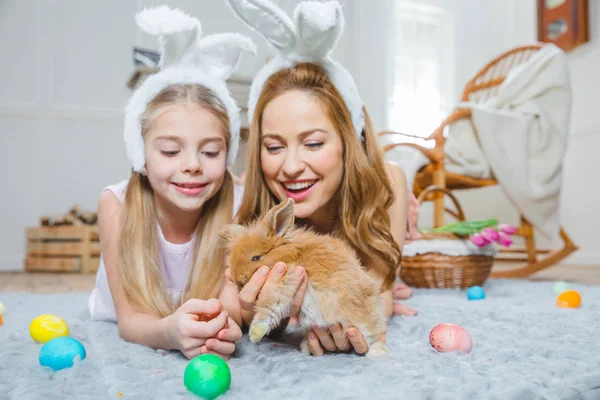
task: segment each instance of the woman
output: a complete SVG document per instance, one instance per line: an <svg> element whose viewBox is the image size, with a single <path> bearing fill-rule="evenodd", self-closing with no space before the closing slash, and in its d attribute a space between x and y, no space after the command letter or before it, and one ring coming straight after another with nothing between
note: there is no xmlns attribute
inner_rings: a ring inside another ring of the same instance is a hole
<svg viewBox="0 0 600 400"><path fill-rule="evenodd" d="M295 200L294 210L297 223L310 227L318 232L336 235L346 241L357 253L366 268L375 271L380 278L385 312L389 319L395 309L398 314L414 315L417 311L399 304L394 305L392 287L396 279L402 248L406 234L408 193L404 174L399 167L385 164L370 121L350 74L329 57L343 26L341 8L337 2L320 3L314 2L300 3L295 12L296 26L270 2L228 0L234 12L260 33L277 49L278 55L257 74L250 91L249 112L252 121L247 146L247 167L245 175L245 192L237 219L242 225L263 214L274 205L289 197ZM344 332L339 325L326 328L316 328L309 335L309 347L313 355L323 354L325 349L331 351L353 349L360 354L367 351L366 341L354 327ZM247 325L253 318L252 305L261 292L275 289L287 266L279 263L267 274L256 273L239 294L242 307L242 317ZM300 307L306 287L305 279L299 288L290 315L295 315ZM411 291L405 285L395 289L398 297L408 297ZM304 273L301 267L296 267L298 274Z"/></svg>

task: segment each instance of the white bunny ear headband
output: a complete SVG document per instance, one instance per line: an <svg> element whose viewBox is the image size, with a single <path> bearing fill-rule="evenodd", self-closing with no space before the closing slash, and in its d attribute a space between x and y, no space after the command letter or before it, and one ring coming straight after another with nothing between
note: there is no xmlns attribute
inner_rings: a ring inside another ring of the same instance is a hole
<svg viewBox="0 0 600 400"><path fill-rule="evenodd" d="M358 137L362 139L362 133L365 126L365 119L363 111L363 104L351 74L337 62L330 58L330 54L336 45L344 27L344 19L340 4L336 1L321 2L317 1L304 1L298 4L294 12L294 22L279 8L269 0L228 0L229 5L236 15L251 28L259 33L275 48L277 55L259 71L253 80L249 94L248 117L252 119L258 98L266 81L272 74L301 62L312 62L324 68L329 78L341 94L352 116L352 122Z"/></svg>
<svg viewBox="0 0 600 400"><path fill-rule="evenodd" d="M240 126L239 110L226 85L226 80L236 67L243 51L255 54L256 50L254 44L247 38L241 35L231 33L210 35L202 38L200 21L178 10L163 6L159 7L145 10L136 15L136 22L141 29L150 34L159 36L160 60L160 71L148 77L132 96L126 108L124 133L127 155L136 172L145 173L145 151L141 128L141 118L149 102L164 89L173 84L199 84L214 92L224 105L229 118L231 138L227 158L228 166L233 163L237 154Z"/></svg>

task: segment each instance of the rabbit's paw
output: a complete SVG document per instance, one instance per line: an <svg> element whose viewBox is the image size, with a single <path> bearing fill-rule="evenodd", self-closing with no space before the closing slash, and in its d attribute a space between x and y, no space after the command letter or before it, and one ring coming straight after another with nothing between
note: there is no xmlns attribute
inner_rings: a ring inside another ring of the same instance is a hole
<svg viewBox="0 0 600 400"><path fill-rule="evenodd" d="M252 322L249 332L249 337L251 342L256 343L260 341L269 331L269 324L265 321L261 321L257 322Z"/></svg>
<svg viewBox="0 0 600 400"><path fill-rule="evenodd" d="M383 342L375 342L369 346L369 349L366 354L367 357L379 357L389 353L389 350L388 350Z"/></svg>
<svg viewBox="0 0 600 400"><path fill-rule="evenodd" d="M300 348L301 352L307 355L309 355L311 354L309 349L308 342L308 338L306 337L301 341L300 346Z"/></svg>

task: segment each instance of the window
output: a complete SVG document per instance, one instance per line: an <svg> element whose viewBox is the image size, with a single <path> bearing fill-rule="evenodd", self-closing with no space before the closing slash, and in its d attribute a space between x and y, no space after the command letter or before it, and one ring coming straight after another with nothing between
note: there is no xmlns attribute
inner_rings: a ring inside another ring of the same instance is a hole
<svg viewBox="0 0 600 400"><path fill-rule="evenodd" d="M393 86L388 100L388 126L390 130L426 138L451 111L454 101L454 90L453 27L451 15L443 9L427 5L422 5L420 1L412 0L395 2L392 32L393 39L390 44ZM417 142L425 145L430 144L418 139L406 139L405 141Z"/></svg>

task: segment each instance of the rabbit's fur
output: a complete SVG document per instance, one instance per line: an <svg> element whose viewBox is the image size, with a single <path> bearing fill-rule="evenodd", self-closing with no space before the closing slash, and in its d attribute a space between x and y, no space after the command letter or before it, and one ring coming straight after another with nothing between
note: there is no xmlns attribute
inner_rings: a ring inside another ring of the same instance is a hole
<svg viewBox="0 0 600 400"><path fill-rule="evenodd" d="M340 322L344 330L352 326L360 331L369 345L368 355L372 356L387 352L383 340L387 325L381 302L380 282L364 270L355 252L342 240L294 226L293 200L289 199L268 211L266 215L249 226L227 225L220 232L227 252L231 276L240 290L257 270L264 265L271 267L279 261L285 262L288 268L279 288L267 296L261 296L256 303L255 314L249 332L251 342L257 342L277 326L288 314L299 280L294 271L297 264L306 270L308 282L307 289L298 319L299 326L308 334L313 325L324 327ZM302 351L308 352L306 335L301 344Z"/></svg>

